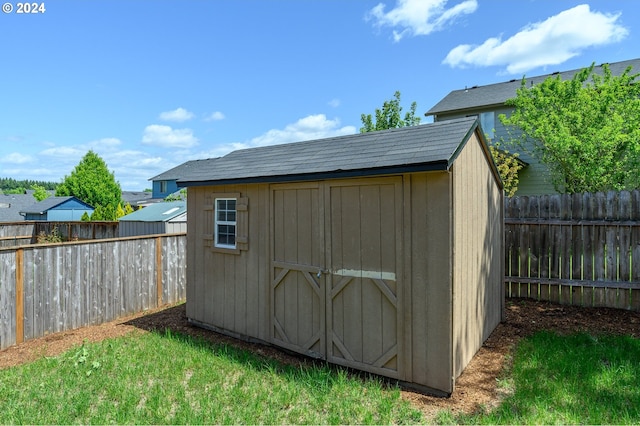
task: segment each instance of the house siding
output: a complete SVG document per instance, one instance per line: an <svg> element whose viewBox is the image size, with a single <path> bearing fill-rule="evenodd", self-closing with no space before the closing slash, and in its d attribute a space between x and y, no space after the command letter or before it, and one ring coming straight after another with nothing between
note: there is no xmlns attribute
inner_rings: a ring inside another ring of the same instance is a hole
<svg viewBox="0 0 640 426"><path fill-rule="evenodd" d="M510 115L513 109L505 106L499 106L492 108L483 108L439 114L435 117L436 121L442 121L452 119L478 115L487 112L493 112L494 116L494 128L495 134L492 141L501 141L502 147L513 153L517 152L521 160L527 163L527 166L522 169L519 173L519 182L518 189L515 195L539 195L557 193L551 181L548 167L544 164L533 158L530 153L523 149L518 147L510 147L509 143L511 136L508 130L502 123L499 118L500 114ZM482 130L487 133L487 128Z"/></svg>
<svg viewBox="0 0 640 426"><path fill-rule="evenodd" d="M178 189L177 182L174 178L170 180L163 180L165 181L158 180L152 182L152 198L156 199L159 198L165 198L171 194L175 193ZM167 190L163 192L161 190L161 182L166 182Z"/></svg>

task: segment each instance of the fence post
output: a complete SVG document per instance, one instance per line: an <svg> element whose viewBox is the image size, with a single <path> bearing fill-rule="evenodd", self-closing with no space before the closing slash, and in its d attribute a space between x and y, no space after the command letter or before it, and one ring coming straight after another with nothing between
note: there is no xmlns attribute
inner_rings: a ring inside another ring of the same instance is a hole
<svg viewBox="0 0 640 426"><path fill-rule="evenodd" d="M157 276L156 274L157 294L157 307L162 306L163 299L162 297L163 293L162 282L162 277L163 273L162 266L162 237L156 237L156 270Z"/></svg>
<svg viewBox="0 0 640 426"><path fill-rule="evenodd" d="M16 343L22 343L24 340L24 295L23 291L24 285L24 256L23 249L18 249L16 252Z"/></svg>

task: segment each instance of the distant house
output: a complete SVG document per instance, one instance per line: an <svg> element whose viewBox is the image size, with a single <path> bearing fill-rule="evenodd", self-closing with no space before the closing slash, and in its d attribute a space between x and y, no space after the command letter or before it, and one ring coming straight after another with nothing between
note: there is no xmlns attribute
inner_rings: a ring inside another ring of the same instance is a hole
<svg viewBox="0 0 640 426"><path fill-rule="evenodd" d="M507 130L500 121L498 116L504 114L508 116L513 112L513 108L505 105L506 100L516 97L516 92L521 86L522 79L512 79L505 82L481 86L476 86L452 91L424 114L433 117L434 122L443 121L455 118L474 116L479 117L482 128L490 140L498 141L502 138L507 141L510 137ZM520 173L520 182L516 195L535 195L552 193L556 192L549 179L549 171L547 167L525 152L520 152L520 159L528 164ZM581 69L567 71L526 78L527 87L538 84L550 77L560 76L564 81L573 78ZM634 72L640 72L640 58L608 64L613 75L621 75L629 66L633 67ZM602 65L594 67L594 73L602 74Z"/></svg>
<svg viewBox="0 0 640 426"><path fill-rule="evenodd" d="M19 213L27 220L58 221L80 221L84 213L90 215L94 212L94 208L88 204L83 202L77 198L72 196L57 197L53 196L25 208Z"/></svg>
<svg viewBox="0 0 640 426"><path fill-rule="evenodd" d="M20 213L37 202L33 195L29 194L0 194L0 222L11 222L24 221L24 217Z"/></svg>
<svg viewBox="0 0 640 426"><path fill-rule="evenodd" d="M185 173L195 167L200 160L194 160L192 161L188 161L165 172L150 179L152 182L152 194L151 198L157 201L157 199L163 199L172 194L179 192L180 189L177 184L177 180L183 177Z"/></svg>
<svg viewBox="0 0 640 426"><path fill-rule="evenodd" d="M187 228L186 201L176 201L174 202L161 202L150 205L120 218L118 230L120 237L172 233L179 233L186 232Z"/></svg>

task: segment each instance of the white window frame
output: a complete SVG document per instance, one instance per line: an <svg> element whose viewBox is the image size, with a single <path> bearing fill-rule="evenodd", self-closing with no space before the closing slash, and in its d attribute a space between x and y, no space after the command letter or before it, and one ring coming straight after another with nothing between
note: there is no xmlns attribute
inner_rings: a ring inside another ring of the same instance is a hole
<svg viewBox="0 0 640 426"><path fill-rule="evenodd" d="M214 246L218 248L229 249L237 249L238 216L237 205L238 201L237 198L215 198L214 203ZM235 221L223 220L219 220L218 209L219 209L218 204L219 201L235 201L235 209L231 210L225 209L225 211L233 211L235 214ZM234 226L234 244L227 244L219 242L219 225L226 226Z"/></svg>

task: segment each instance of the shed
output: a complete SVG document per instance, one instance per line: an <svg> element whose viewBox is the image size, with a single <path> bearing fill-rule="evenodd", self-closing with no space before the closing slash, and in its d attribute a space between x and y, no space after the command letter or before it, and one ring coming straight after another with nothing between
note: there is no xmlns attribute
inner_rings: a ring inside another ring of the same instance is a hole
<svg viewBox="0 0 640 426"><path fill-rule="evenodd" d="M239 150L217 159L200 160L177 183L188 188L187 275L187 316L191 323L240 338L260 341L341 365L378 374L434 394L447 395L454 391L455 380L504 316L503 270L503 194L501 181L476 117L326 139Z"/></svg>
<svg viewBox="0 0 640 426"><path fill-rule="evenodd" d="M162 202L150 205L124 216L119 219L119 226L118 231L120 237L172 233L184 233L187 229L186 201L176 201L174 202Z"/></svg>
<svg viewBox="0 0 640 426"><path fill-rule="evenodd" d="M24 216L25 220L62 221L80 221L84 213L90 215L95 211L93 207L73 196L51 196L39 202L32 204L19 213Z"/></svg>

